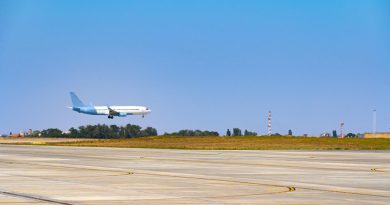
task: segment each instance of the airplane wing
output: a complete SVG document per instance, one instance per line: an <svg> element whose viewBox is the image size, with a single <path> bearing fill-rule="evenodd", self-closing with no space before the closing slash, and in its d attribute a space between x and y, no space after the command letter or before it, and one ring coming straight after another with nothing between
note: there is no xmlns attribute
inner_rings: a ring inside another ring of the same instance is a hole
<svg viewBox="0 0 390 205"><path fill-rule="evenodd" d="M107 107L109 111L109 115L119 115L120 113L114 110L108 106Z"/></svg>

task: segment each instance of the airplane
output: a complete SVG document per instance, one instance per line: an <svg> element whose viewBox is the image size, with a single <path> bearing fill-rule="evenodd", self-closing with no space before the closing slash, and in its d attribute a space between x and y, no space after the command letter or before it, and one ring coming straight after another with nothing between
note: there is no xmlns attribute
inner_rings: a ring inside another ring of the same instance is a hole
<svg viewBox="0 0 390 205"><path fill-rule="evenodd" d="M87 105L82 102L74 92L70 92L70 95L73 106L71 107L67 107L79 113L94 115L108 115L109 120L114 118L114 116L121 117L125 117L128 115L142 115L142 118L143 117L151 112L152 111L148 108L143 106L99 106Z"/></svg>

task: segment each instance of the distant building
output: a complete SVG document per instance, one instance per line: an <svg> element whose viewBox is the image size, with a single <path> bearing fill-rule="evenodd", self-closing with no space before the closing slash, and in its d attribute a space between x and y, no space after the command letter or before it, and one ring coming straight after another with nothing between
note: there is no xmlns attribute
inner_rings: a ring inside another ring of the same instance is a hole
<svg viewBox="0 0 390 205"><path fill-rule="evenodd" d="M7 136L9 137L21 137L21 134L19 133L15 133L17 134L11 134Z"/></svg>
<svg viewBox="0 0 390 205"><path fill-rule="evenodd" d="M32 131L31 129L28 131L22 131L18 133L13 134L11 131L10 134L6 136L11 137L27 137L32 135Z"/></svg>
<svg viewBox="0 0 390 205"><path fill-rule="evenodd" d="M364 134L358 133L357 136L357 138L364 138Z"/></svg>
<svg viewBox="0 0 390 205"><path fill-rule="evenodd" d="M329 133L324 133L319 136L322 138L330 138L331 136L331 134Z"/></svg>
<svg viewBox="0 0 390 205"><path fill-rule="evenodd" d="M364 134L364 138L390 138L390 134L388 131L387 133L383 132L380 133L380 132L376 133L366 133Z"/></svg>

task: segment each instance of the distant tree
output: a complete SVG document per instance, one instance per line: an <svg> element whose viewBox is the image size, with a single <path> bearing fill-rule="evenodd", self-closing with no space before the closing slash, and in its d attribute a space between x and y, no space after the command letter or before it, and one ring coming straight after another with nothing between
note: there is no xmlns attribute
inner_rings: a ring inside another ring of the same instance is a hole
<svg viewBox="0 0 390 205"><path fill-rule="evenodd" d="M219 133L215 131L210 131L206 130L204 131L200 131L202 132L201 135L202 136L219 136Z"/></svg>
<svg viewBox="0 0 390 205"><path fill-rule="evenodd" d="M38 130L34 130L32 134L33 137L37 137L41 136L41 132Z"/></svg>
<svg viewBox="0 0 390 205"><path fill-rule="evenodd" d="M230 129L227 129L226 136L231 136L231 132Z"/></svg>
<svg viewBox="0 0 390 205"><path fill-rule="evenodd" d="M126 134L126 129L122 126L120 126L119 129L118 138L125 138Z"/></svg>
<svg viewBox="0 0 390 205"><path fill-rule="evenodd" d="M351 133L349 133L344 137L349 138L356 138L357 136L358 135Z"/></svg>
<svg viewBox="0 0 390 205"><path fill-rule="evenodd" d="M137 125L135 125L127 124L125 128L126 128L127 136L125 137L131 137L129 138L136 137L140 136L141 132L141 127Z"/></svg>
<svg viewBox="0 0 390 205"><path fill-rule="evenodd" d="M78 131L79 137L84 138L88 137L87 136L86 129L85 131L85 126L79 126Z"/></svg>
<svg viewBox="0 0 390 205"><path fill-rule="evenodd" d="M174 133L174 135L183 136L195 136L195 131L191 130L181 130L176 133Z"/></svg>
<svg viewBox="0 0 390 205"><path fill-rule="evenodd" d="M68 137L74 138L78 137L79 132L78 131L78 130L72 127L68 130L69 132Z"/></svg>
<svg viewBox="0 0 390 205"><path fill-rule="evenodd" d="M86 134L88 138L105 138L106 133L104 127L104 125L97 124L99 125L96 126L92 125L87 125L85 128L87 134Z"/></svg>
<svg viewBox="0 0 390 205"><path fill-rule="evenodd" d="M119 132L120 130L118 126L116 125L110 125L109 130L109 136L113 138L118 138L119 136Z"/></svg>
<svg viewBox="0 0 390 205"><path fill-rule="evenodd" d="M291 128L289 131L288 129L288 135L291 136L293 135Z"/></svg>
<svg viewBox="0 0 390 205"><path fill-rule="evenodd" d="M282 136L282 135L278 133L275 133L270 136Z"/></svg>
<svg viewBox="0 0 390 205"><path fill-rule="evenodd" d="M196 130L180 130L177 132L169 133L165 133L165 135L178 136L219 136L219 133L214 131L210 131L204 130L206 131Z"/></svg>
<svg viewBox="0 0 390 205"><path fill-rule="evenodd" d="M156 129L151 127L149 127L145 128L145 129L141 131L141 135L144 136L157 136L157 131Z"/></svg>
<svg viewBox="0 0 390 205"><path fill-rule="evenodd" d="M193 136L203 136L203 132L200 130L196 130L192 133L194 133ZM206 133L205 132L205 134L206 134Z"/></svg>
<svg viewBox="0 0 390 205"><path fill-rule="evenodd" d="M335 139L336 138L338 137L337 132L338 131L334 130L332 131L332 135Z"/></svg>
<svg viewBox="0 0 390 205"><path fill-rule="evenodd" d="M242 136L241 130L238 128L233 128L233 136Z"/></svg>
<svg viewBox="0 0 390 205"><path fill-rule="evenodd" d="M87 125L86 127L87 137L90 138L99 138L101 139L112 138L115 136L112 136L112 132L110 131L110 127L104 124L100 124L96 125Z"/></svg>
<svg viewBox="0 0 390 205"><path fill-rule="evenodd" d="M257 136L257 133L255 132L249 131L245 129L244 134L244 136Z"/></svg>
<svg viewBox="0 0 390 205"><path fill-rule="evenodd" d="M56 128L48 128L50 129L42 130L41 132L41 136L43 137L47 137L52 138L61 137L63 136L62 131Z"/></svg>
<svg viewBox="0 0 390 205"><path fill-rule="evenodd" d="M231 136L231 131L228 129L227 128L226 136Z"/></svg>

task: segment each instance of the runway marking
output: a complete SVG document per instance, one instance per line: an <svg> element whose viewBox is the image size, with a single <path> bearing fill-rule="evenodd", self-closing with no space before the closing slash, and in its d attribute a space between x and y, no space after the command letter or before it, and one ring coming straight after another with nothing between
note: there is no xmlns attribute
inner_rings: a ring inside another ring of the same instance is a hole
<svg viewBox="0 0 390 205"><path fill-rule="evenodd" d="M110 177L123 176L135 174L132 172L128 172L126 173L117 174L109 175L104 175L88 176L80 176L72 177L66 176L66 178L87 178L102 177Z"/></svg>
<svg viewBox="0 0 390 205"><path fill-rule="evenodd" d="M9 201L11 202L3 201L5 202L0 202L0 204L42 204L42 202L13 202Z"/></svg>
<svg viewBox="0 0 390 205"><path fill-rule="evenodd" d="M371 170L372 172L376 172L389 173L389 171L383 170L380 168L372 168Z"/></svg>
<svg viewBox="0 0 390 205"><path fill-rule="evenodd" d="M363 195L379 197L390 198L390 195L384 195L368 193L361 193L366 190L357 188L339 187L335 187L338 188L346 189L349 191L337 190L332 190L333 186L324 186L324 188L314 188L308 187L302 183L303 186L294 186L293 192L297 188L309 190L340 193L349 194ZM98 171L115 172L127 172L121 168L115 168L99 167L93 166L95 167L80 165L70 165L72 164L66 165L62 164L44 163L38 163L18 162L21 164L26 164L42 166L55 167L68 168L79 169L94 170ZM254 184L267 186L282 187L288 188L288 186L278 185L265 183L245 182L233 180L225 180L200 177L191 177L195 179L212 180L217 181L219 180L229 182L239 183ZM156 173L150 173L154 171L146 171L138 170L133 173L137 174L156 175L172 177L183 178L192 178L188 176L182 176L174 175L170 173L166 173L162 174L164 172ZM356 191L350 191L347 189L356 189ZM282 181L274 181L277 182L284 182ZM376 191L382 191L380 190L373 190ZM307 184L310 186L311 184ZM317 184L312 184L315 185Z"/></svg>
<svg viewBox="0 0 390 205"><path fill-rule="evenodd" d="M248 182L244 182L235 180L225 179L219 179L203 177L185 176L181 176L169 173L157 173L153 171L146 171L139 170L133 172L136 174L154 175L161 176L166 176L180 178L205 179L204 180L224 181L227 182L242 183L256 185L270 186L277 187L286 187L288 188L289 186L278 185L274 184L264 183ZM294 186L294 190L295 192L296 188L309 190L320 191L330 192L341 193L349 194L362 195L372 196L379 197L390 198L390 196L388 195L384 195L365 193L359 193L351 191L344 191L327 189L315 188L303 187L298 186ZM94 170L101 171L108 171L115 172L119 170L108 170L106 169L108 168L100 168L92 167L94 168L88 167L87 168L83 166L79 167L80 165L62 166L64 165L53 165L56 166L70 168L73 166L77 168ZM50 165L46 165L49 166L53 166L51 162ZM121 171L120 169L119 172ZM291 191L286 191L289 192Z"/></svg>
<svg viewBox="0 0 390 205"><path fill-rule="evenodd" d="M100 156L84 155L77 155L79 157L85 158L104 159L119 160L123 159L128 160L135 160L139 159L148 160L164 160L171 161L186 162L207 163L229 165L238 165L257 166L261 166L280 167L285 168L283 167L288 167L301 169L302 168L309 169L322 170L326 169L327 170L345 171L349 171L364 172L369 170L367 169L356 169L346 168L324 167L318 168L320 167L314 167L311 165L307 166L289 165L285 165L261 163L254 163L232 162L228 162L213 160L209 161L200 159L185 159L167 158L151 157L145 156L123 157L119 156L113 157ZM63 156L67 157L72 156L76 156L76 155L72 155L71 151L69 154L52 154L55 156ZM27 145L30 146L34 146L32 145Z"/></svg>
<svg viewBox="0 0 390 205"><path fill-rule="evenodd" d="M296 187L285 186L281 185L267 184L252 182L247 182L235 180L223 179L219 179L208 177L184 176L180 176L176 174L164 173L158 173L150 171L140 171L142 170L134 171L126 171L117 167L116 170L108 170L104 168L89 167L85 166L73 165L67 166L48 163L18 163L21 164L25 164L42 166L53 167L58 167L70 169L80 169L98 171L114 172L118 172L123 173L115 176L137 174L141 175L156 176L172 177L176 178L189 179L205 180L210 181L227 182L241 184L261 186L265 186L283 188L286 190L271 192L259 193L247 194L233 195L221 196L199 197L185 197L188 198L210 198L229 197L233 197L261 195L276 194L296 191ZM51 179L46 177L42 179L46 179L51 180ZM27 177L32 177L31 175ZM183 198L182 196L178 198Z"/></svg>
<svg viewBox="0 0 390 205"><path fill-rule="evenodd" d="M142 157L142 159L157 160L175 161L182 162L186 162L203 163L212 164L233 165L237 165L258 166L262 166L279 167L286 168L284 167L297 168L314 169L318 170L318 169L322 170L326 169L327 170L348 171L354 171L365 172L369 170L365 169L356 169L342 168L322 167L305 166L289 165L268 164L254 163L231 162L226 162L213 160L207 161L207 160L187 159L164 158L152 157Z"/></svg>
<svg viewBox="0 0 390 205"><path fill-rule="evenodd" d="M221 179L196 176L189 176L177 175L165 173L152 173L149 171L136 171L135 174L140 174L152 176L165 176L177 178L191 179L204 180L211 181L226 182L233 183L250 185L265 186L283 188L287 188L287 190L279 191L275 192L271 192L254 194L248 194L232 195L224 196L204 197L198 197L201 198L209 198L230 197L249 196L260 195L277 194L281 193L292 192L296 190L296 188L294 187L279 185L262 183L252 182L248 182L235 180L225 179Z"/></svg>
<svg viewBox="0 0 390 205"><path fill-rule="evenodd" d="M289 187L289 191L291 192L296 190L296 188L294 187Z"/></svg>
<svg viewBox="0 0 390 205"><path fill-rule="evenodd" d="M191 197L194 198L224 198L241 197L254 196L267 195L283 193L291 192L296 190L295 187L285 187L289 189L287 191L283 191L270 193L262 193L246 194L231 195L221 196L217 196L201 197Z"/></svg>
<svg viewBox="0 0 390 205"><path fill-rule="evenodd" d="M187 176L181 176L169 173L157 173L153 171L137 170L139 171L134 171L134 174L140 174L149 175L162 176L180 178L188 178L206 180L220 181L238 183L257 185L269 186L278 187L283 187L287 188L290 186L286 186L266 183L246 182L234 180L226 179L220 179L203 177ZM27 163L20 163L23 164L27 164L43 166L54 167L58 167L72 169L80 169L100 171L113 172L127 172L121 168L104 168L100 167L100 168L93 167L81 165L65 165L61 164L61 165L50 163ZM327 188L313 188L301 186L296 186L295 184L294 189L295 192L296 188L308 190L320 191L340 193L348 194L363 195L379 197L390 198L390 196L386 195L373 194L367 193L362 193L350 191L334 190ZM283 191L286 192L291 192L289 191Z"/></svg>
<svg viewBox="0 0 390 205"><path fill-rule="evenodd" d="M73 205L72 203L59 201L51 199L40 197L42 196L34 196L27 194L18 193L14 192L0 191L0 194L11 196L22 198L25 198L39 201L43 202L47 202L56 204L67 205Z"/></svg>
<svg viewBox="0 0 390 205"><path fill-rule="evenodd" d="M351 171L362 172L369 171L366 169L356 169L344 168L324 167L320 168L318 167L314 167L311 165L307 166L289 165L284 164L284 165L275 164L259 163L254 163L232 162L227 162L214 160L206 161L208 160L194 159L185 159L167 158L151 157L145 156L123 157L110 157L100 156L84 155L82 156L77 156L79 157L86 158L101 159L122 160L156 160L165 160L169 161L186 162L200 163L230 165L258 166L281 167L283 168L286 167L302 169L302 168L307 169L324 170L324 169L328 170L343 171ZM63 156L67 157L71 156L75 156L76 155L66 154L56 154L56 156Z"/></svg>

